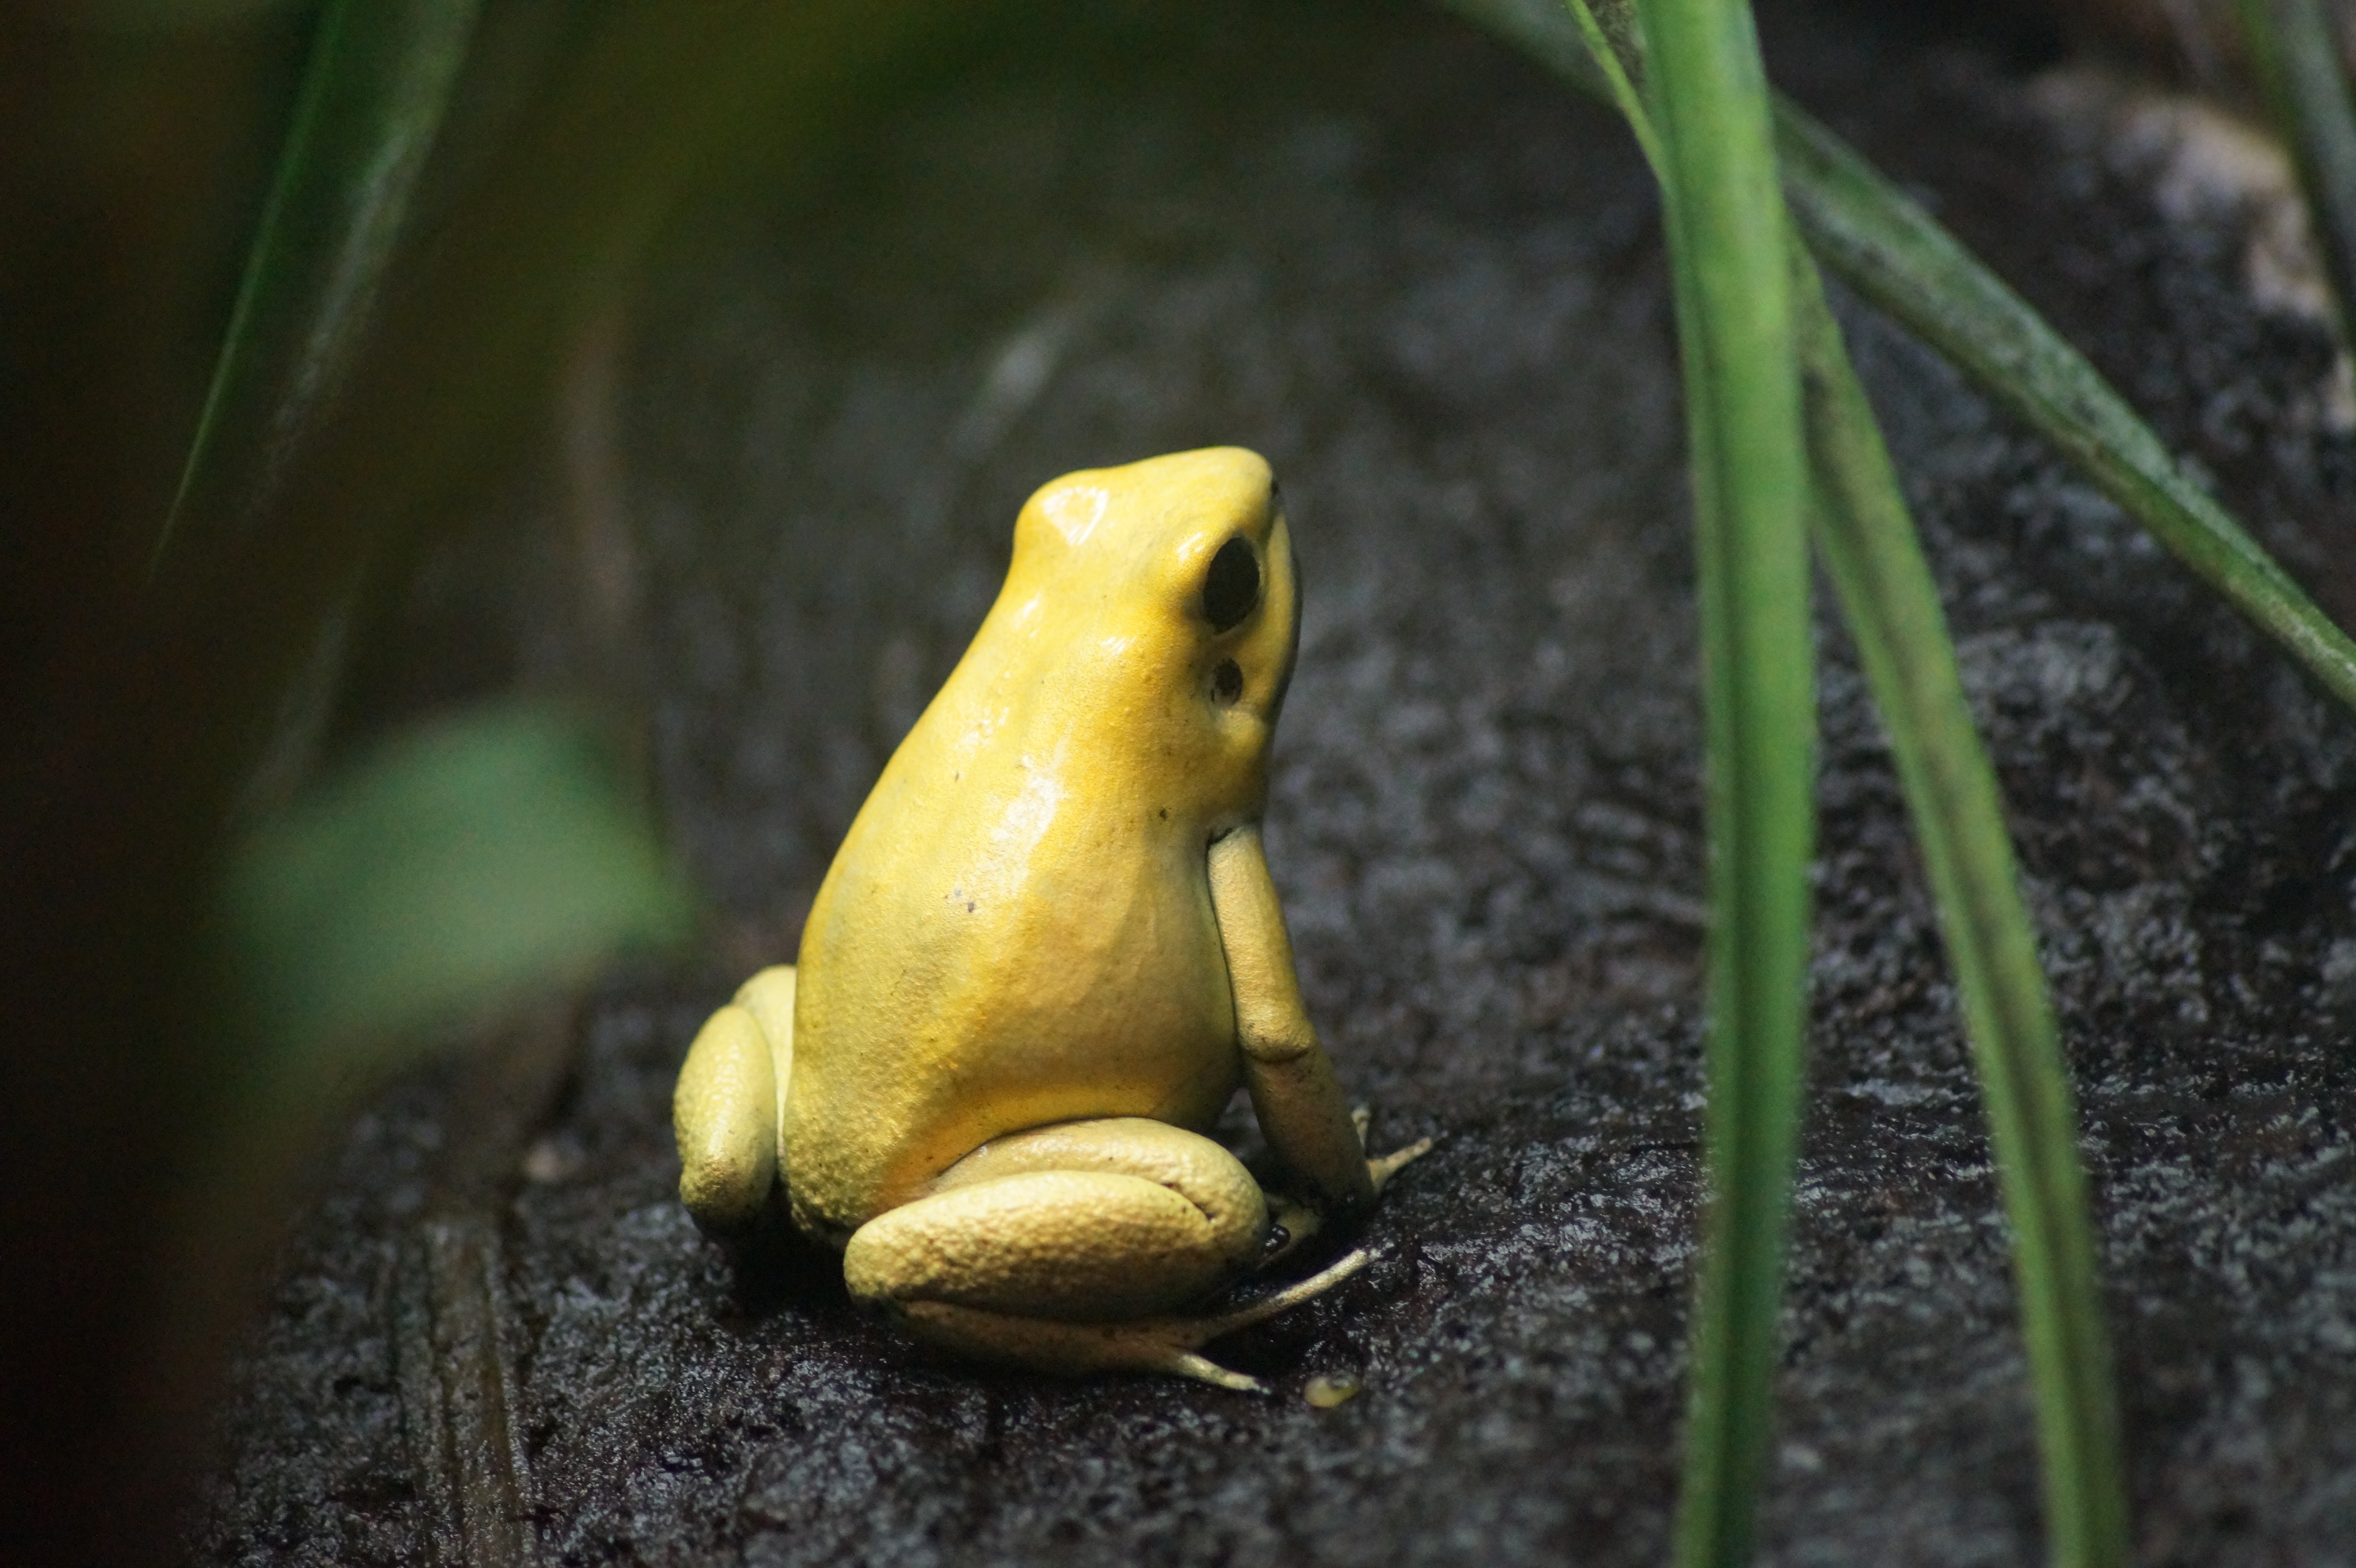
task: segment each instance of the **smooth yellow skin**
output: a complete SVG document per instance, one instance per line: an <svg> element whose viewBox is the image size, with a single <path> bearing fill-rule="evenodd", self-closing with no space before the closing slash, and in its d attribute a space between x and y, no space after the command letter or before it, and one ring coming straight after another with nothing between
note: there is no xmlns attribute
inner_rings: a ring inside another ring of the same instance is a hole
<svg viewBox="0 0 2356 1568"><path fill-rule="evenodd" d="M844 1250L849 1288L926 1338L969 1354L1062 1372L1133 1367L1256 1387L1192 1353L1207 1339L1313 1294L1364 1262L1360 1255L1237 1318L1170 1317L1269 1255L1269 1198L1207 1130L1239 1083L1248 1090L1270 1147L1308 1190L1281 1215L1293 1242L1328 1216L1369 1206L1386 1178L1424 1146L1372 1164L1301 1000L1288 935L1260 844L1269 741L1297 648L1299 594L1290 537L1265 462L1228 447L1070 475L1042 488L1021 511L1006 585L963 659L889 763L839 851L806 924L798 962L757 975L698 1035L674 1098L684 1201L707 1231L735 1235L760 1224L782 1189L798 1228ZM1213 558L1237 539L1251 553L1248 609L1211 583Z"/></svg>

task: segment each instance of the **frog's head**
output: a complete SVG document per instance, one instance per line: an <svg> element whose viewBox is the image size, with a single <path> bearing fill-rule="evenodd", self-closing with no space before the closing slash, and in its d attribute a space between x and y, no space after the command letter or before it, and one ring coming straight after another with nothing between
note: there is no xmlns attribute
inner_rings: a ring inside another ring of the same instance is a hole
<svg viewBox="0 0 2356 1568"><path fill-rule="evenodd" d="M1018 520L1006 599L1027 603L1072 657L1065 674L1104 699L1153 692L1163 700L1119 704L1156 729L1162 747L1210 764L1216 754L1260 766L1291 675L1299 635L1300 586L1287 524L1269 466L1258 453L1231 446L1176 453L1118 467L1071 474L1046 485L1028 501Z"/></svg>

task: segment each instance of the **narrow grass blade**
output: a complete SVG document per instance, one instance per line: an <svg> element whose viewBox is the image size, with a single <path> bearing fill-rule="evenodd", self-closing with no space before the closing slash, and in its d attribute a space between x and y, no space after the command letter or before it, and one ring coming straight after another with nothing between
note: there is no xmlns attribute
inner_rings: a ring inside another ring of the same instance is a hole
<svg viewBox="0 0 2356 1568"><path fill-rule="evenodd" d="M1820 262L1955 364L1991 399L2050 439L2083 473L2344 702L2356 708L2356 647L2222 507L2179 467L2164 443L2079 353L1926 213L1830 132L1785 101L1775 102L1778 157L1791 215ZM1611 87L1584 49L1579 28L1554 0L1448 0L1452 8L1522 49L1590 95L1611 101Z"/></svg>
<svg viewBox="0 0 2356 1568"><path fill-rule="evenodd" d="M1805 531L1806 470L1785 245L1764 78L1748 7L1739 0L1639 0L1648 94L1670 175L1664 180L1687 359L1703 640L1711 909L1708 1122L1710 1187L1695 1328L1695 1360L1676 1544L1679 1563L1719 1565L1746 1561L1770 1432L1778 1315L1803 1072L1813 805L1813 677Z"/></svg>
<svg viewBox="0 0 2356 1568"><path fill-rule="evenodd" d="M296 105L180 480L150 566L159 571L187 518L201 512L226 528L266 499L305 431L337 389L353 360L473 37L481 0L328 0L320 15Z"/></svg>
<svg viewBox="0 0 2356 1568"><path fill-rule="evenodd" d="M2014 1257L2040 1423L2052 1560L2070 1568L2106 1568L2126 1561L2126 1520L2109 1349L2096 1290L2091 1220L2074 1142L2075 1113L2056 1027L2017 879L1995 779L1970 719L1938 598L1878 427L1826 303L1813 261L1794 242L1793 278L1815 487L1814 530L1888 729L1957 978L2015 1240ZM1633 84L1628 38L1608 34L1584 0L1566 0L1593 62L1658 176L1670 176L1658 134Z"/></svg>
<svg viewBox="0 0 2356 1568"><path fill-rule="evenodd" d="M2325 258L2344 338L2356 325L2356 105L2323 0L2240 0L2239 9L2254 71L2279 133L2291 149Z"/></svg>
<svg viewBox="0 0 2356 1568"><path fill-rule="evenodd" d="M1889 736L1957 981L2012 1233L2014 1266L2040 1427L2051 1562L2067 1568L2116 1568L2127 1560L2127 1530L2110 1352L2097 1289L2092 1223L2067 1069L2017 876L1996 779L1971 720L1938 597L1873 413L1858 384L1811 260L1795 243L1794 267L1810 446L1815 477L1815 538L1849 625Z"/></svg>

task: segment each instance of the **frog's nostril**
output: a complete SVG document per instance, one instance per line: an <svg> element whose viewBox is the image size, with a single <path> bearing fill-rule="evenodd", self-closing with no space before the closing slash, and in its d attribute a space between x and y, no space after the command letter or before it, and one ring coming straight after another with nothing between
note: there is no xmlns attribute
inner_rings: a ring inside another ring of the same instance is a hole
<svg viewBox="0 0 2356 1568"><path fill-rule="evenodd" d="M1241 668L1233 658L1221 661L1214 671L1213 692L1215 699L1223 705L1231 705L1240 699L1244 684Z"/></svg>

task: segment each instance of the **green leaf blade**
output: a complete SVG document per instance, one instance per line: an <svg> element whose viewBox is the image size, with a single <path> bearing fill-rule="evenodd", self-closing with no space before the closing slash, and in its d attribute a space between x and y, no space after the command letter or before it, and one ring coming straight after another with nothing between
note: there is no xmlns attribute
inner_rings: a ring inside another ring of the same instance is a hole
<svg viewBox="0 0 2356 1568"><path fill-rule="evenodd" d="M305 435L332 401L355 361L471 43L482 0L331 0L322 10L293 116L172 504L154 552L150 573L161 573L190 526L229 529L272 494Z"/></svg>
<svg viewBox="0 0 2356 1568"><path fill-rule="evenodd" d="M1777 104L1778 144L1794 215L1814 252L1848 283L1950 360L2006 410L2046 436L2090 479L2344 702L2356 708L2356 644L2329 621L2289 576L2214 498L2186 475L2164 444L2082 355L1922 209L1829 132L1789 103Z"/></svg>
<svg viewBox="0 0 2356 1568"><path fill-rule="evenodd" d="M2291 151L2323 255L2344 340L2356 318L2356 106L2330 18L2321 0L2241 0L2238 8L2254 76L2278 133Z"/></svg>
<svg viewBox="0 0 2356 1568"><path fill-rule="evenodd" d="M2076 1116L2057 1029L2019 885L1994 774L1972 724L1940 604L1876 421L1824 302L1814 265L1795 241L1792 259L1816 496L1814 528L1890 738L1958 983L2014 1239L2014 1260L2039 1419L2052 1559L2072 1568L2109 1568L2126 1560L2127 1524L2109 1347L2096 1285L2093 1221L2075 1145ZM1581 0L1564 0L1578 33L1524 0L1459 0L1458 8L1522 44L1592 95L1617 102L1666 192L1675 183L1647 110L1628 81L1634 68ZM1700 1489L1734 1478L1689 1452L1680 1561L1739 1561L1744 1544L1729 1528L1712 1542L1694 1522ZM1995 343L1990 363L2013 373L2068 368L2066 346L2019 333ZM2060 410L2084 422L2113 419L2122 411L2090 377L2049 377ZM1676 200L1665 202L1683 321L1690 315ZM1692 334L1680 333L1689 384L1710 375ZM1716 1515L1729 1520L1752 1505L1748 1496L1725 1499ZM1721 1352L1707 1344L1697 1354L1697 1374L1708 1379ZM1706 446L1704 409L1691 404L1697 448ZM1806 167L1784 170L1789 190L1805 187ZM1711 1304L1705 1300L1700 1328L1709 1330ZM1590 59L1572 58L1577 37ZM1697 492L1712 476L1697 470Z"/></svg>
<svg viewBox="0 0 2356 1568"><path fill-rule="evenodd" d="M1764 79L1748 8L1740 0L1640 0L1647 91L1670 175L1665 178L1695 469L1711 858L1708 1141L1710 1189L1695 1321L1695 1354L1676 1551L1682 1564L1730 1564L1747 1560L1770 1433L1784 1251L1804 1069L1808 935L1807 869L1813 853L1814 688L1804 512L1807 472L1781 204Z"/></svg>
<svg viewBox="0 0 2356 1568"><path fill-rule="evenodd" d="M2077 1117L2059 1033L2019 887L1996 777L1973 724L1939 599L1878 426L1805 253L1794 248L1811 443L1817 480L1816 538L1888 733L1957 982L2012 1234L2014 1264L2039 1422L2051 1561L2066 1568L2116 1568L2127 1560L2128 1533L2110 1347L2101 1308L2090 1204L2076 1147Z"/></svg>

